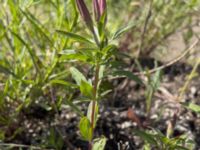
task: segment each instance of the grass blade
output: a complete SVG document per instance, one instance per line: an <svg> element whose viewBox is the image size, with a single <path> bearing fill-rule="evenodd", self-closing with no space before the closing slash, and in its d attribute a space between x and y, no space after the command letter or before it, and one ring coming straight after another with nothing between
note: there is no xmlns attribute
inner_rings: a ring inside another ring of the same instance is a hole
<svg viewBox="0 0 200 150"><path fill-rule="evenodd" d="M56 30L58 33L63 35L74 40L84 43L92 45L91 44L93 45L95 43L93 43L89 40L82 36L69 32L60 30Z"/></svg>

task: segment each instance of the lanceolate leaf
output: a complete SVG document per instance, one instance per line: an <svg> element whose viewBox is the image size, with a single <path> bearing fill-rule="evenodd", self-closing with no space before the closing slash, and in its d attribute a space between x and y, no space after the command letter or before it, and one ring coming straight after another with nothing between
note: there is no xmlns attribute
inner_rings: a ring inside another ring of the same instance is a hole
<svg viewBox="0 0 200 150"><path fill-rule="evenodd" d="M99 71L99 79L102 79L104 75L105 67L105 65L101 65Z"/></svg>
<svg viewBox="0 0 200 150"><path fill-rule="evenodd" d="M62 80L56 79L55 80L51 80L50 83L53 84L63 85L64 86L76 88L78 86L76 84L70 83Z"/></svg>
<svg viewBox="0 0 200 150"><path fill-rule="evenodd" d="M73 20L70 28L71 30L76 26L78 19L78 12L76 8L75 0L71 0L71 3L73 7L74 12L74 16L75 16Z"/></svg>
<svg viewBox="0 0 200 150"><path fill-rule="evenodd" d="M134 133L143 139L150 144L155 145L157 145L157 141L154 139L154 135L147 133L144 131L138 130L134 130Z"/></svg>
<svg viewBox="0 0 200 150"><path fill-rule="evenodd" d="M114 40L121 36L122 34L126 32L132 28L133 28L137 25L134 21L133 23L131 23L126 26L121 28L115 32L112 38L112 40Z"/></svg>
<svg viewBox="0 0 200 150"><path fill-rule="evenodd" d="M81 118L79 125L80 132L82 136L83 139L87 141L90 141L92 138L92 130L90 122L88 118L86 117L82 117L84 118Z"/></svg>
<svg viewBox="0 0 200 150"><path fill-rule="evenodd" d="M174 146L173 148L177 150L191 150L182 146Z"/></svg>
<svg viewBox="0 0 200 150"><path fill-rule="evenodd" d="M48 40L51 45L53 43L52 40L49 35L49 31L38 21L40 20L38 20L34 17L35 16L31 14L28 10L24 11L21 9L20 10L22 13L32 24L39 32L40 33Z"/></svg>
<svg viewBox="0 0 200 150"><path fill-rule="evenodd" d="M13 77L18 77L13 73L14 72L9 69L1 65L0 66L0 73L3 73L7 75L9 74L15 76Z"/></svg>
<svg viewBox="0 0 200 150"><path fill-rule="evenodd" d="M98 29L100 37L101 41L103 37L104 37L105 33L104 31L107 19L107 10L105 10L100 18L100 19L98 23Z"/></svg>
<svg viewBox="0 0 200 150"><path fill-rule="evenodd" d="M71 61L75 62L74 61L88 62L86 61L90 59L86 56L79 53L75 53L77 54L62 55L60 58L60 62Z"/></svg>
<svg viewBox="0 0 200 150"><path fill-rule="evenodd" d="M98 104L95 100L95 102L91 101L88 107L87 116L87 117L90 121L91 123L92 111L93 107L92 109L93 105L94 102L95 104L95 109L94 122L94 126L95 128L96 124L98 117L97 119L98 115L98 110L99 112Z"/></svg>
<svg viewBox="0 0 200 150"><path fill-rule="evenodd" d="M103 58L105 59L109 59L111 56L116 54L117 47L114 45L109 45L105 47L102 51L102 52L104 56Z"/></svg>
<svg viewBox="0 0 200 150"><path fill-rule="evenodd" d="M66 31L56 30L57 32L63 35L76 41L88 44L95 44L91 42L91 41L84 37L76 34L74 33L68 32Z"/></svg>
<svg viewBox="0 0 200 150"><path fill-rule="evenodd" d="M92 150L104 150L104 148L106 144L106 138L104 137L102 137L94 140L94 144Z"/></svg>
<svg viewBox="0 0 200 150"><path fill-rule="evenodd" d="M80 90L82 94L83 95L87 97L92 99L93 97L93 88L91 84L86 81L82 80L81 79Z"/></svg>
<svg viewBox="0 0 200 150"><path fill-rule="evenodd" d="M80 85L81 83L81 81L86 81L87 82L86 78L85 77L79 70L74 67L72 67L71 66L70 71L72 75L72 78L76 81L77 85Z"/></svg>
<svg viewBox="0 0 200 150"><path fill-rule="evenodd" d="M200 105L197 105L193 103L188 103L190 104L183 104L184 106L191 110L195 112L200 113Z"/></svg>
<svg viewBox="0 0 200 150"><path fill-rule="evenodd" d="M16 33L12 31L11 32L25 47L26 47L28 51L34 65L37 71L40 72L40 69L38 68L40 68L38 64L38 63L42 64L42 62L40 60L33 51L33 49L31 49L31 47L24 41L25 40L21 38L23 37L19 37L21 36Z"/></svg>
<svg viewBox="0 0 200 150"><path fill-rule="evenodd" d="M133 72L125 71L116 71L111 75L118 76L123 76L127 77L132 80L136 81L138 83L143 84L142 80L137 76L132 73Z"/></svg>
<svg viewBox="0 0 200 150"><path fill-rule="evenodd" d="M93 50L84 49L80 49L82 50L63 50L60 54L61 56L59 60L61 62L69 61L73 61L74 63L74 61L89 62L93 59L92 52L95 50L91 49Z"/></svg>
<svg viewBox="0 0 200 150"><path fill-rule="evenodd" d="M156 91L159 86L161 78L161 70L158 70L153 77L152 82L151 84L154 91Z"/></svg>

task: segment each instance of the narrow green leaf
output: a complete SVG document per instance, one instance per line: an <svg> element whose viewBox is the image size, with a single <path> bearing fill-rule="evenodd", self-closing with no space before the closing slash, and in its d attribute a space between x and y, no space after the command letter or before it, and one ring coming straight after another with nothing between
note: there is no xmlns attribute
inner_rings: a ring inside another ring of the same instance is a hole
<svg viewBox="0 0 200 150"><path fill-rule="evenodd" d="M95 109L94 122L94 128L96 125L96 123L98 119L98 114L99 110L98 103L95 101L91 101L88 107L87 113L87 117L90 121L91 123L92 111L93 107L92 109L93 105L94 102L95 104Z"/></svg>
<svg viewBox="0 0 200 150"><path fill-rule="evenodd" d="M115 45L109 45L105 47L105 49L104 47L102 51L103 55L103 59L105 60L109 60L112 56L117 54L119 52L116 52L117 48Z"/></svg>
<svg viewBox="0 0 200 150"><path fill-rule="evenodd" d="M92 139L92 130L90 122L88 118L86 117L82 117L79 124L79 127L81 135L84 140L89 141Z"/></svg>
<svg viewBox="0 0 200 150"><path fill-rule="evenodd" d="M92 99L93 97L93 88L91 84L83 80L81 80L80 89L80 90L82 94L83 95L87 97Z"/></svg>
<svg viewBox="0 0 200 150"><path fill-rule="evenodd" d="M38 63L42 64L41 63L41 62L39 58L38 58L30 47L24 40L24 39L21 38L23 37L19 37L21 36L16 33L12 31L11 32L25 47L26 47L28 51L34 65L37 71L40 72L40 68L39 70L40 66L39 68Z"/></svg>
<svg viewBox="0 0 200 150"><path fill-rule="evenodd" d="M143 84L142 80L137 76L132 73L133 72L127 71L116 71L111 75L118 76L122 76L123 77L124 76L129 78L130 79L135 81L140 84Z"/></svg>
<svg viewBox="0 0 200 150"><path fill-rule="evenodd" d="M95 48L83 48L85 49L73 50L64 50L60 53L61 55L60 60L61 62L68 61L80 61L86 63L94 63L95 61L93 57L93 53L96 52Z"/></svg>
<svg viewBox="0 0 200 150"><path fill-rule="evenodd" d="M146 112L149 113L150 113L151 108L152 104L152 99L154 92L152 87L150 86L148 86L145 94L146 98Z"/></svg>
<svg viewBox="0 0 200 150"><path fill-rule="evenodd" d="M74 67L72 67L71 66L70 71L72 75L72 78L76 81L77 85L80 85L81 83L81 81L86 81L87 82L86 78L85 77L79 70Z"/></svg>
<svg viewBox="0 0 200 150"><path fill-rule="evenodd" d="M95 44L91 42L91 41L84 37L70 32L58 30L56 30L58 33L63 35L67 37L77 41L80 42L88 44Z"/></svg>
<svg viewBox="0 0 200 150"><path fill-rule="evenodd" d="M188 103L190 104L183 104L185 107L195 112L200 113L200 105L197 105L193 103Z"/></svg>
<svg viewBox="0 0 200 150"><path fill-rule="evenodd" d="M191 150L182 146L174 146L173 149L176 150Z"/></svg>
<svg viewBox="0 0 200 150"><path fill-rule="evenodd" d="M18 77L13 73L14 72L9 69L1 65L0 66L0 73L4 73L6 75L10 75L8 74L15 76L13 77Z"/></svg>
<svg viewBox="0 0 200 150"><path fill-rule="evenodd" d="M90 59L86 56L82 54L78 53L77 53L75 54L62 55L60 58L60 62L70 61L68 60L73 61L75 61L88 62L86 61Z"/></svg>
<svg viewBox="0 0 200 150"><path fill-rule="evenodd" d="M94 144L92 150L104 150L106 143L106 138L105 137L101 137L101 138L94 139Z"/></svg>
<svg viewBox="0 0 200 150"><path fill-rule="evenodd" d="M70 30L74 30L72 29L77 25L78 17L78 12L76 6L75 0L71 0L71 3L73 7L74 13L74 17L71 25Z"/></svg>
<svg viewBox="0 0 200 150"><path fill-rule="evenodd" d="M159 71L155 71L157 72L155 73L151 82L151 84L153 88L153 89L155 92L158 88L160 84L161 76L161 70L157 70Z"/></svg>
<svg viewBox="0 0 200 150"><path fill-rule="evenodd" d="M107 52L111 52L116 49L117 49L117 46L112 44L110 45L109 45L103 48L102 52L105 54L109 53Z"/></svg>
<svg viewBox="0 0 200 150"><path fill-rule="evenodd" d="M121 36L122 34L133 28L137 25L134 21L133 23L131 23L126 26L121 28L115 32L112 38L112 40L114 40Z"/></svg>
<svg viewBox="0 0 200 150"><path fill-rule="evenodd" d="M34 15L33 15L27 10L28 11L23 11L21 8L20 10L22 13L31 23L39 32L37 33L41 33L47 40L47 42L48 40L50 44L53 45L52 38L51 40L49 34L48 36L49 33L47 29L41 24L39 20L36 19Z"/></svg>
<svg viewBox="0 0 200 150"><path fill-rule="evenodd" d="M56 57L54 57L54 59L52 63L50 64L52 65L48 65L50 66L46 69L46 73L43 81L46 82L49 78L52 73L56 67L58 62L58 58Z"/></svg>
<svg viewBox="0 0 200 150"><path fill-rule="evenodd" d="M64 85L64 86L76 88L78 86L76 85L75 84L64 81L63 80L55 79L56 80L51 80L50 82L51 84L55 84Z"/></svg>
<svg viewBox="0 0 200 150"><path fill-rule="evenodd" d="M134 133L150 144L157 145L157 142L154 138L155 135L150 135L152 134L147 133L144 131L138 130L134 130Z"/></svg>
<svg viewBox="0 0 200 150"><path fill-rule="evenodd" d="M105 32L104 32L107 19L107 11L105 10L101 16L99 21L98 24L98 30L101 41L102 41L105 35Z"/></svg>
<svg viewBox="0 0 200 150"><path fill-rule="evenodd" d="M105 67L105 65L101 65L99 71L99 79L102 79L104 75Z"/></svg>

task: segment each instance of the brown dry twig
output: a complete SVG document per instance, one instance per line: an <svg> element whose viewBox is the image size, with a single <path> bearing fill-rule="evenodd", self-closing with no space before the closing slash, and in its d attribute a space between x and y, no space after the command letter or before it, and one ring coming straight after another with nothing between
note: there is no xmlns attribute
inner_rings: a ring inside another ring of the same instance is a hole
<svg viewBox="0 0 200 150"><path fill-rule="evenodd" d="M200 40L199 39L197 40L192 44L180 55L171 61L163 65L153 69L149 70L148 73L149 74L155 73L156 71L164 69L174 64L184 58L188 53L192 51L194 47L198 44ZM139 76L143 76L147 74L147 72L145 71L141 71L143 72L133 72L133 74ZM119 76L121 77L117 76L119 77L113 77L109 78L112 79L127 78L124 76Z"/></svg>
<svg viewBox="0 0 200 150"><path fill-rule="evenodd" d="M188 48L183 52L185 53L183 53L179 56L171 61L161 66L151 70L147 73L151 73L150 74L157 72L155 71L161 70L170 66L174 64L183 58L191 51L192 51L195 46L199 43L199 39L197 40ZM137 75L141 76L142 75L146 75L147 74L145 70L144 72L135 72L134 75Z"/></svg>

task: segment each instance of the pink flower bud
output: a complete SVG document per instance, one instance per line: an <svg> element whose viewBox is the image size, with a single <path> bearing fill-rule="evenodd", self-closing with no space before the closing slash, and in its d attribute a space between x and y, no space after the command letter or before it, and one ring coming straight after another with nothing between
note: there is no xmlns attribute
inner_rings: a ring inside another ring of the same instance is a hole
<svg viewBox="0 0 200 150"><path fill-rule="evenodd" d="M99 22L100 17L103 15L106 9L106 0L93 0L93 7L96 21Z"/></svg>
<svg viewBox="0 0 200 150"><path fill-rule="evenodd" d="M106 4L106 0L97 0L99 1L100 15L102 16L104 12L106 9L107 5Z"/></svg>
<svg viewBox="0 0 200 150"><path fill-rule="evenodd" d="M76 3L81 16L85 22L87 26L91 31L93 33L94 33L93 22L88 9L84 1L85 0L76 0Z"/></svg>
<svg viewBox="0 0 200 150"><path fill-rule="evenodd" d="M100 9L98 0L93 0L93 6L95 18L96 21L98 22L100 18Z"/></svg>

